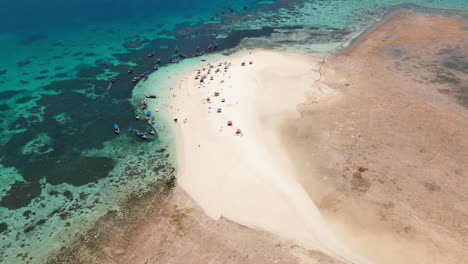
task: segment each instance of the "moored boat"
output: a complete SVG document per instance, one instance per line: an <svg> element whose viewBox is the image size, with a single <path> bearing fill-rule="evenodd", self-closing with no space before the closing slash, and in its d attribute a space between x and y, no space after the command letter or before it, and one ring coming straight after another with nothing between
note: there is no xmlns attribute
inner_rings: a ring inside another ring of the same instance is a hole
<svg viewBox="0 0 468 264"><path fill-rule="evenodd" d="M147 137L144 133L144 132L137 131L136 133L138 137L139 136L141 138L146 140L147 138Z"/></svg>
<svg viewBox="0 0 468 264"><path fill-rule="evenodd" d="M141 104L141 109L145 109L147 107L147 103L148 103L146 99L142 101Z"/></svg>
<svg viewBox="0 0 468 264"><path fill-rule="evenodd" d="M152 126L147 126L147 130L149 134L150 133L152 135L156 134L155 133L155 131Z"/></svg>

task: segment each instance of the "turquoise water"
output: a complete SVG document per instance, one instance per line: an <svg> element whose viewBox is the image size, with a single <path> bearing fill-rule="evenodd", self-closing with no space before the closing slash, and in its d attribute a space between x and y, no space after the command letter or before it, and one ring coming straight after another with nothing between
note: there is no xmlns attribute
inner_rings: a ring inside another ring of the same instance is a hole
<svg viewBox="0 0 468 264"><path fill-rule="evenodd" d="M357 34L377 20L390 8L408 2L395 0L361 1L354 0L310 1L299 0L253 1L183 1L173 2L140 0L131 2L83 1L75 3L60 1L37 2L23 0L5 4L0 13L0 263L40 263L48 253L63 245L109 210L117 210L128 195L144 191L150 183L173 179L176 169L174 138L165 118L154 112L158 134L144 141L136 136L135 130L146 130L147 120L135 120L134 111L139 107L145 87L145 81L136 85L131 81L134 76L147 70L152 72L155 59L160 57L163 65L167 63L177 45L188 58L196 52L195 47L199 44L206 52L208 44L219 43L218 52L231 48L248 47L263 47L291 49L309 52L331 52L341 47ZM415 0L410 3L434 8L467 9L468 2L460 0L433 1ZM122 129L118 137L112 130L113 123L118 123ZM158 73L154 72L147 83L157 81ZM117 80L111 85L108 79L114 75ZM153 50L157 51L155 57L146 56ZM129 75L126 70L131 66L135 72ZM47 249L40 248L46 242ZM164 71L172 69L166 65Z"/></svg>

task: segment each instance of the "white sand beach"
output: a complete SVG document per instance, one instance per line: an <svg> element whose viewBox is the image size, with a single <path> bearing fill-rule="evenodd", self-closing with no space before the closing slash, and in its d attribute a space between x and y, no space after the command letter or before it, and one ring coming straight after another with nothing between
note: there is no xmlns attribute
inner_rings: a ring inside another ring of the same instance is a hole
<svg viewBox="0 0 468 264"><path fill-rule="evenodd" d="M278 133L279 125L283 120L297 117L298 113L296 107L308 97L313 97L317 100L324 100L333 94L332 90L325 87L318 88L314 83L319 77L320 60L301 55L256 50L242 52L226 57L226 61L206 61L215 67L205 65L204 69L193 69L191 73L183 78L174 90L175 96L172 100L172 116L178 119L176 126L179 142L179 163L178 183L205 211L211 218L218 219L222 216L246 226L265 230L294 241L307 248L320 250L345 260L357 263L369 263L348 250L335 236L324 221L315 205L294 177L294 169L280 142ZM203 83L196 79L197 70L200 70L200 76L207 75ZM237 129L241 129L242 133L236 135ZM227 125L227 121L232 121L232 126Z"/></svg>

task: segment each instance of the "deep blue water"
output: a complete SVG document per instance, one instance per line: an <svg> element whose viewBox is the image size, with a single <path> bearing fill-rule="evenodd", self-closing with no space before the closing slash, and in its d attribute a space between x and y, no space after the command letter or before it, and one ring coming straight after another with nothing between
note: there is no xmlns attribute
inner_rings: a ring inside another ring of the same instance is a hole
<svg viewBox="0 0 468 264"><path fill-rule="evenodd" d="M334 0L327 1L297 0L277 0L267 4L252 0L194 1L190 0L170 1L154 0L114 1L67 1L51 0L45 1L20 0L13 2L3 2L0 13L0 263L38 262L41 243L48 243L50 250L58 249L65 239L63 235L79 231L116 204L126 194L141 190L155 181L171 181L175 174L173 139L169 130L161 130L166 124L159 117L155 127L160 133L145 142L135 136L135 130L145 130L147 122L135 119L133 114L142 98L132 98L132 89L139 89L131 78L145 71L153 72L155 59L161 57L161 66L168 64L169 58L174 56L176 46L188 57L192 57L198 44L204 52L219 52L237 46L244 37L268 38L278 27L286 30L307 29L309 33L303 46L310 47L314 44L340 43L349 39L355 32L383 14L384 9L406 1ZM434 7L466 9L468 2L460 0L435 1L429 0L416 0L411 2ZM298 42L288 37L277 39L273 46ZM114 123L118 123L122 131L120 136L116 136L112 129ZM207 46L216 42L219 46L218 50L209 51ZM108 79L116 75L116 80L110 88ZM157 53L153 58L147 56L153 49ZM135 72L127 75L127 69L131 66Z"/></svg>

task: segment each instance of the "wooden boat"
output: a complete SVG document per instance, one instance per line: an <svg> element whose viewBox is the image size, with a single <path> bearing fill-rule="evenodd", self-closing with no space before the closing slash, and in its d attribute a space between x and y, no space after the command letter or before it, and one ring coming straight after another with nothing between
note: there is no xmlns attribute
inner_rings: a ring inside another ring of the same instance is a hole
<svg viewBox="0 0 468 264"><path fill-rule="evenodd" d="M155 131L152 127L148 126L147 127L148 134L149 132L151 135L155 135L156 132Z"/></svg>
<svg viewBox="0 0 468 264"><path fill-rule="evenodd" d="M116 123L114 126L114 132L119 135L120 133L120 129L118 125Z"/></svg>
<svg viewBox="0 0 468 264"><path fill-rule="evenodd" d="M147 100L143 100L141 104L141 109L145 109L147 106Z"/></svg>
<svg viewBox="0 0 468 264"><path fill-rule="evenodd" d="M141 138L146 140L147 138L147 137L144 133L144 132L137 131L136 133L138 137L139 136Z"/></svg>

